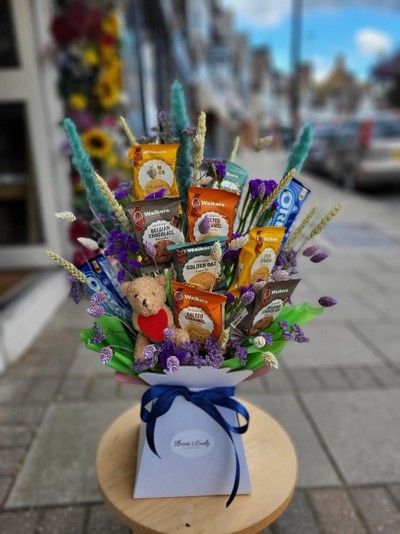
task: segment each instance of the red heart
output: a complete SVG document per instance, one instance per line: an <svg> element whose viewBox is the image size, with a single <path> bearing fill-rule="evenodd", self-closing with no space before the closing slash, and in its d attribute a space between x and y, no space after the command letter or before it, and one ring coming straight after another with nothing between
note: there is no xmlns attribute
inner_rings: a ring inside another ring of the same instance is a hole
<svg viewBox="0 0 400 534"><path fill-rule="evenodd" d="M158 313L147 317L145 316L138 316L138 325L142 333L146 336L152 341L161 342L164 337L164 329L168 327L168 317L166 311L162 308Z"/></svg>

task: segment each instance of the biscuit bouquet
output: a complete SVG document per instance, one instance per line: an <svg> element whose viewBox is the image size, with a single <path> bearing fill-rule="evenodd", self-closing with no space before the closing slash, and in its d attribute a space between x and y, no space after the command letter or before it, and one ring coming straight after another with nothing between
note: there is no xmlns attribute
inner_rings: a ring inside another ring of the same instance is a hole
<svg viewBox="0 0 400 534"><path fill-rule="evenodd" d="M127 155L132 164L132 182L122 183L116 191L111 191L106 183L95 171L82 145L73 122L66 118L64 125L72 150L72 162L79 171L93 217L90 222L93 232L91 238L78 238L81 244L92 252L85 264L74 266L50 250L47 255L68 270L72 283L71 293L77 301L84 296L91 300L87 310L94 320L93 328L82 330L81 338L88 348L99 353L101 362L116 371L119 378L133 381L143 373L174 373L184 366L226 368L230 371L247 370L259 374L277 366L277 357L289 341L308 342L301 326L321 313L325 307L335 305L335 299L326 296L319 299L320 307L312 307L306 303L292 305L291 297L300 281L296 270L297 260L300 253L316 263L328 257L312 241L341 208L340 203L315 223L316 207L311 208L303 217L303 206L311 192L295 177L307 154L312 138L311 125L305 125L293 147L282 179L248 178L248 173L236 163L237 141L228 159L205 159L206 115L201 111L196 127L190 127L181 86L176 81L171 90L171 113L160 112L158 126L150 138L136 139L123 119L122 123L131 145ZM56 216L69 222L75 218L71 212L60 212ZM269 143L267 138L260 141L258 149Z"/></svg>

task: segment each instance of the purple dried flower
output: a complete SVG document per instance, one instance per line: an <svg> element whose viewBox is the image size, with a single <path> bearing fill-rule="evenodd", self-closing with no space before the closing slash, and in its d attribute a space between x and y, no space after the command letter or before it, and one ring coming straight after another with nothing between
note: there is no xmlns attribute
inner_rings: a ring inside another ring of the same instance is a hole
<svg viewBox="0 0 400 534"><path fill-rule="evenodd" d="M304 249L302 254L307 257L309 257L315 255L318 251L318 247L317 245L313 245Z"/></svg>
<svg viewBox="0 0 400 534"><path fill-rule="evenodd" d="M273 191L275 190L278 185L276 181L274 180L264 180L263 182L265 186L265 197L266 197L270 196ZM278 204L276 200L276 204L275 208L272 204L271 208L276 209L276 208Z"/></svg>
<svg viewBox="0 0 400 534"><path fill-rule="evenodd" d="M113 354L112 348L109 346L105 347L100 350L100 355L101 361L103 364L107 364L111 361Z"/></svg>
<svg viewBox="0 0 400 534"><path fill-rule="evenodd" d="M114 192L114 196L116 200L121 200L129 196L130 192L126 190L118 190Z"/></svg>
<svg viewBox="0 0 400 534"><path fill-rule="evenodd" d="M328 257L328 253L324 252L320 253L318 253L314 255L310 258L310 261L317 263L321 262L327 258Z"/></svg>
<svg viewBox="0 0 400 534"><path fill-rule="evenodd" d="M145 196L144 200L154 199L163 198L167 192L167 190L168 189L162 188L157 191L149 194L150 195Z"/></svg>
<svg viewBox="0 0 400 534"><path fill-rule="evenodd" d="M336 305L337 303L336 299L332 298L334 297L326 296L322 296L318 301L321 306L326 307L330 307Z"/></svg>
<svg viewBox="0 0 400 534"><path fill-rule="evenodd" d="M223 255L222 261L227 262L233 262L238 260L240 253L242 249L238 249L234 250L229 249L225 251Z"/></svg>
<svg viewBox="0 0 400 534"><path fill-rule="evenodd" d="M164 334L164 338L168 340L173 340L174 336L175 338L175 333L173 329L169 328L165 328L163 332Z"/></svg>
<svg viewBox="0 0 400 534"><path fill-rule="evenodd" d="M258 189L263 180L257 178L249 181L248 187L251 199L251 200L255 201L258 197Z"/></svg>
<svg viewBox="0 0 400 534"><path fill-rule="evenodd" d="M247 291L241 295L241 302L246 306L253 302L253 301L255 297L255 292L251 290L249 290Z"/></svg>
<svg viewBox="0 0 400 534"><path fill-rule="evenodd" d="M127 272L126 270L122 268L123 269L118 270L117 275L117 279L118 283L122 284L125 280L125 279Z"/></svg>
<svg viewBox="0 0 400 534"><path fill-rule="evenodd" d="M265 195L266 191L266 185L264 181L261 181L260 186L259 184L257 194L259 199L263 199Z"/></svg>
<svg viewBox="0 0 400 534"><path fill-rule="evenodd" d="M288 272L286 270L282 269L278 269L271 274L271 278L275 281L277 282L280 281L285 281L289 280L290 277Z"/></svg>
<svg viewBox="0 0 400 534"><path fill-rule="evenodd" d="M148 345L143 348L142 353L145 360L148 360L153 358L157 350L157 348L155 345L151 344L152 345Z"/></svg>
<svg viewBox="0 0 400 534"><path fill-rule="evenodd" d="M174 372L178 371L180 364L180 363L179 359L175 356L171 356L167 358L166 363L167 370L170 372Z"/></svg>
<svg viewBox="0 0 400 534"><path fill-rule="evenodd" d="M201 235L202 234L206 234L210 231L211 225L211 219L207 216L209 215L204 215L203 219L201 221L198 225L198 229Z"/></svg>
<svg viewBox="0 0 400 534"><path fill-rule="evenodd" d="M226 297L227 297L227 301L229 304L233 304L236 300L235 296L230 292L227 292Z"/></svg>
<svg viewBox="0 0 400 534"><path fill-rule="evenodd" d="M269 333L261 333L260 336L264 338L267 346L271 346L273 342L273 335Z"/></svg>
<svg viewBox="0 0 400 534"><path fill-rule="evenodd" d="M234 354L236 356L240 359L242 365L246 365L247 361L247 351L246 347L241 346L239 342L236 340L229 340L227 346Z"/></svg>
<svg viewBox="0 0 400 534"><path fill-rule="evenodd" d="M226 164L223 162L216 162L215 165L215 169L217 177L217 179L222 180L226 175Z"/></svg>
<svg viewBox="0 0 400 534"><path fill-rule="evenodd" d="M92 295L92 296L90 299L90 303L94 305L97 304L99 305L103 303L107 300L107 296L102 292L101 291Z"/></svg>
<svg viewBox="0 0 400 534"><path fill-rule="evenodd" d="M157 254L157 251L154 245L149 241L144 241L144 243L143 243L146 254L153 260L154 260Z"/></svg>
<svg viewBox="0 0 400 534"><path fill-rule="evenodd" d="M104 309L101 305L96 304L87 308L87 313L91 316L95 318L98 318L104 315L105 314L105 310Z"/></svg>
<svg viewBox="0 0 400 534"><path fill-rule="evenodd" d="M100 344L105 338L105 334L101 328L97 320L94 324L94 328L95 330L91 337L90 342L92 344Z"/></svg>

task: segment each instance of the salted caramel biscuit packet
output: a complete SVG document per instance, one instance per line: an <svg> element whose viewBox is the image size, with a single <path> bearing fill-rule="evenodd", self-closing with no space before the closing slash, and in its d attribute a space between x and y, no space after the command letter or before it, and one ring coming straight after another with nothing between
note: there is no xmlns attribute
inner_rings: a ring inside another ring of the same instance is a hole
<svg viewBox="0 0 400 534"><path fill-rule="evenodd" d="M221 189L235 193L241 195L245 184L248 177L248 173L245 169L233 162L229 161L226 164L226 174L219 187ZM214 184L213 187L218 189L218 184Z"/></svg>
<svg viewBox="0 0 400 534"><path fill-rule="evenodd" d="M224 190L198 187L190 187L188 191L188 209L187 213L188 223L188 241L193 242L201 241L213 237L224 237L229 239L233 230L233 224L237 205L240 199L239 195ZM207 216L207 225L202 222ZM204 226L207 227L205 232Z"/></svg>
<svg viewBox="0 0 400 534"><path fill-rule="evenodd" d="M142 145L132 146L129 150L128 155L129 159L133 160L133 195L135 199L140 200L163 189L165 190L164 196L169 197L179 197L175 171L177 151L179 146L178 144L146 144Z"/></svg>
<svg viewBox="0 0 400 534"><path fill-rule="evenodd" d="M221 291L226 290L226 280L221 268L221 264L215 261L211 256L212 245L219 240L223 252L226 239L221 237L207 239L198 243L186 243L167 246L167 249L172 252L172 263L174 267L175 277L176 281L185 283L189 286L208 291Z"/></svg>
<svg viewBox="0 0 400 534"><path fill-rule="evenodd" d="M281 227L253 227L249 233L249 239L242 249L238 261L238 265L234 282L231 288L236 288L250 284L260 280L268 280L271 271L275 264L284 234L285 229Z"/></svg>
<svg viewBox="0 0 400 534"><path fill-rule="evenodd" d="M199 339L202 344L211 336L219 339L224 327L224 305L226 300L225 296L219 294L201 290L191 287L179 282L172 281L173 306L175 319L178 326L186 330L189 334L191 341Z"/></svg>
<svg viewBox="0 0 400 534"><path fill-rule="evenodd" d="M180 203L179 199L162 198L151 200L134 201L126 206L132 218L134 233L138 241L143 258L142 262L146 265L154 265L154 261L158 265L170 263L172 259L171 253L166 246L184 242L184 235L178 227L179 213ZM153 261L147 254L144 245L147 242L151 243L157 252Z"/></svg>
<svg viewBox="0 0 400 534"><path fill-rule="evenodd" d="M290 280L278 282L267 282L260 292L257 293L254 301L242 310L237 316L232 318L231 322L232 326L239 330L246 336L255 336L261 333L272 324L279 314L282 308L288 301L293 292L300 281L298 278L294 280Z"/></svg>

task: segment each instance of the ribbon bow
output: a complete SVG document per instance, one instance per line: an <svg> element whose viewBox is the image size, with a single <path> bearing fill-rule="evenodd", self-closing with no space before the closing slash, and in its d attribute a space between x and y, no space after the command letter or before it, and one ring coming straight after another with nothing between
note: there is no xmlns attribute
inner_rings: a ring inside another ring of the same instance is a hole
<svg viewBox="0 0 400 534"><path fill-rule="evenodd" d="M142 398L141 409L140 415L143 422L147 423L146 430L146 436L148 444L153 453L159 456L157 452L154 440L155 427L157 418L167 413L171 406L177 396L182 395L187 401L192 403L204 411L218 423L226 433L231 441L234 448L236 465L235 477L233 487L229 498L226 504L226 508L230 505L236 495L240 479L240 465L232 433L241 434L247 431L250 417L248 412L244 406L231 397L234 395L234 387L219 387L201 390L202 391L192 391L185 386L177 386L157 385L149 388L144 394ZM246 423L241 426L234 426L228 423L215 406L225 407L232 410L241 415L246 419ZM157 399L152 406L151 411L146 409L147 404L155 400Z"/></svg>

